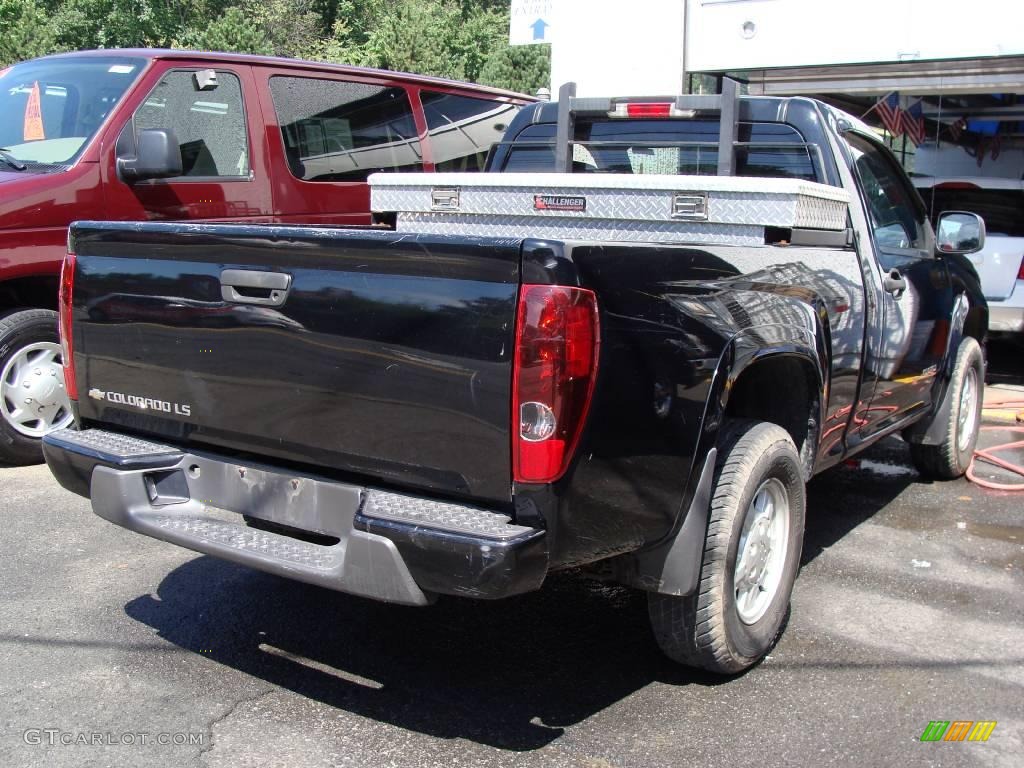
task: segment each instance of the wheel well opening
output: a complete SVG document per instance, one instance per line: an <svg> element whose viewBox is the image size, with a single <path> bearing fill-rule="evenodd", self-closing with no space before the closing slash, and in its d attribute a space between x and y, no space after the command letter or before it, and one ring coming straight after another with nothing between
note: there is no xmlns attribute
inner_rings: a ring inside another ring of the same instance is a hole
<svg viewBox="0 0 1024 768"><path fill-rule="evenodd" d="M54 276L36 276L16 279L0 282L0 316L8 314L13 311L24 309L48 309L56 311L58 302L58 278Z"/></svg>
<svg viewBox="0 0 1024 768"><path fill-rule="evenodd" d="M773 423L785 429L793 439L802 461L806 480L813 471L819 427L820 398L816 376L809 362L790 356L779 356L759 361L743 371L732 386L725 413L726 418L752 419Z"/></svg>
<svg viewBox="0 0 1024 768"><path fill-rule="evenodd" d="M983 342L987 331L988 322L987 313L980 307L972 307L968 312L964 322L964 327L963 336L975 338L979 343Z"/></svg>

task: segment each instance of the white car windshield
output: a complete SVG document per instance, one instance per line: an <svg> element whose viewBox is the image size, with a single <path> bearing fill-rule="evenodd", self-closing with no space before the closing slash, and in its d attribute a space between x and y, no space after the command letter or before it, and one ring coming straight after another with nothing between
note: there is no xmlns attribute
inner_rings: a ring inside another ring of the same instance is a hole
<svg viewBox="0 0 1024 768"><path fill-rule="evenodd" d="M145 66L145 58L117 56L74 56L27 61L0 71L0 145L8 165L0 165L0 170L8 170L8 166L26 168L67 165L74 161Z"/></svg>

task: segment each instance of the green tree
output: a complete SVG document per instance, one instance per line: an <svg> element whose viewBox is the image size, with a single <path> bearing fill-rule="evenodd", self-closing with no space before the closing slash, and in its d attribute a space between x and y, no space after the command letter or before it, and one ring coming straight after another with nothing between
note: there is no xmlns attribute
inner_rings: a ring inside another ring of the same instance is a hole
<svg viewBox="0 0 1024 768"><path fill-rule="evenodd" d="M508 27L508 13L497 13L491 10L481 9L484 4L477 0L476 7L467 11L464 6L455 44L455 52L462 64L462 79L478 82L485 63L495 50L507 45Z"/></svg>
<svg viewBox="0 0 1024 768"><path fill-rule="evenodd" d="M271 53L278 56L297 57L307 57L318 43L322 34L320 17L316 12L313 0L243 0L239 7L244 13L262 32L265 38L269 41Z"/></svg>
<svg viewBox="0 0 1024 768"><path fill-rule="evenodd" d="M231 0L46 0L54 16L60 42L69 49L127 47L168 46L191 26L198 29L207 27L211 21L217 20Z"/></svg>
<svg viewBox="0 0 1024 768"><path fill-rule="evenodd" d="M55 29L45 9L33 0L0 0L0 66L5 66L20 61L51 53L58 49Z"/></svg>
<svg viewBox="0 0 1024 768"><path fill-rule="evenodd" d="M533 95L540 88L550 88L550 45L533 45L513 46L505 45L494 50L488 58L479 75L478 82Z"/></svg>
<svg viewBox="0 0 1024 768"><path fill-rule="evenodd" d="M221 16L204 28L188 30L177 44L179 47L207 51L220 51L261 54L271 54L273 49L263 30L255 23L239 8L228 8Z"/></svg>
<svg viewBox="0 0 1024 768"><path fill-rule="evenodd" d="M69 49L128 47L142 47L154 45L166 45L171 40L163 17L164 5L155 5L147 0L65 0L57 8L54 18L58 36L58 43Z"/></svg>
<svg viewBox="0 0 1024 768"><path fill-rule="evenodd" d="M317 47L316 56L321 59L460 79L473 80L478 76L491 50L502 42L507 31L507 12L499 13L480 0L339 0L331 36Z"/></svg>

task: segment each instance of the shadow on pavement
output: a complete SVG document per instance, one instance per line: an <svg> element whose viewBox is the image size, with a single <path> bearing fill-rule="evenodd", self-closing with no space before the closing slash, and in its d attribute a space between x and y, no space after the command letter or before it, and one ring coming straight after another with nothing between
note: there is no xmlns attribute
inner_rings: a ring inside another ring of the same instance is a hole
<svg viewBox="0 0 1024 768"><path fill-rule="evenodd" d="M812 479L807 486L807 510L802 565L806 565L861 524L882 510L913 484L931 482L920 477L912 467L908 446L900 438L888 437L847 462L826 471Z"/></svg>
<svg viewBox="0 0 1024 768"><path fill-rule="evenodd" d="M987 384L1011 384L1024 385L1024 340L995 339L987 342Z"/></svg>
<svg viewBox="0 0 1024 768"><path fill-rule="evenodd" d="M165 640L308 698L370 718L442 738L464 738L507 750L539 749L561 735L564 727L581 721L651 683L718 685L723 680L678 668L661 656L647 627L645 595L625 589L601 585L574 574L553 575L540 592L495 603L445 598L429 609L390 606L266 575L203 555L181 566L164 578L156 596L142 596L126 604L127 615L156 629Z"/></svg>
<svg viewBox="0 0 1024 768"><path fill-rule="evenodd" d="M179 567L162 580L157 596L144 595L125 605L128 616L151 627L171 643L308 698L373 719L442 738L463 738L506 750L535 750L561 736L565 727L582 721L652 683L716 685L728 680L679 668L661 655L648 628L644 593L594 582L577 573L553 574L540 592L493 603L445 597L429 609L390 606L278 578L203 555ZM919 478L911 470L880 476L861 467L840 466L811 481L803 560L804 565L881 509ZM889 438L863 455L877 464L910 465L905 444Z"/></svg>

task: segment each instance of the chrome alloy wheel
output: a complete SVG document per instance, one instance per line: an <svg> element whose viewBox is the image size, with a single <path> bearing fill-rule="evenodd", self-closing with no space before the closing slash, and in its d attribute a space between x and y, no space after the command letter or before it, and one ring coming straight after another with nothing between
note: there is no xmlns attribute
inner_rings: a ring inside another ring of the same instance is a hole
<svg viewBox="0 0 1024 768"><path fill-rule="evenodd" d="M759 486L748 508L744 519L739 541L733 581L737 614L744 624L753 624L762 618L772 603L780 585L786 561L790 520L790 512L787 491L782 482L770 477Z"/></svg>
<svg viewBox="0 0 1024 768"><path fill-rule="evenodd" d="M26 346L18 351L7 363L0 374L0 415L17 432L31 438L39 438L51 431L68 426L73 418L65 386L61 346L53 342L38 342Z"/></svg>
<svg viewBox="0 0 1024 768"><path fill-rule="evenodd" d="M977 370L973 365L967 369L961 391L959 407L957 438L957 449L962 452L969 446L974 438L980 391Z"/></svg>

